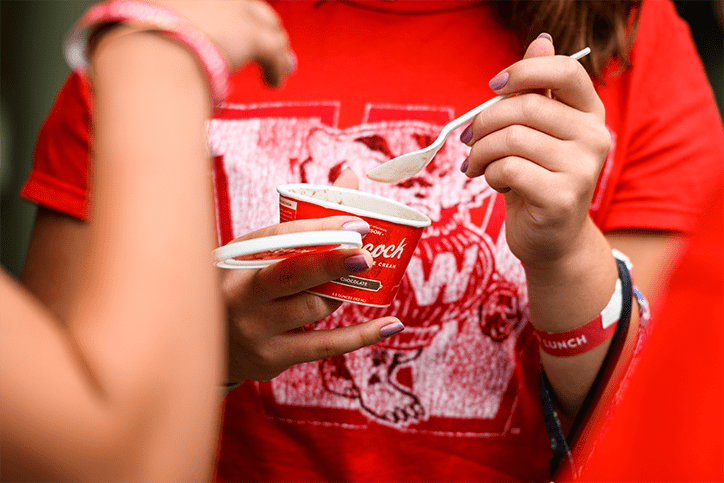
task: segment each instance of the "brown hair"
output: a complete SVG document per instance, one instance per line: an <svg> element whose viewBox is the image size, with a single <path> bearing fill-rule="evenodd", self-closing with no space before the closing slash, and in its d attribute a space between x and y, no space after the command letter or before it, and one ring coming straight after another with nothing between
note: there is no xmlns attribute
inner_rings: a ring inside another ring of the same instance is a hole
<svg viewBox="0 0 724 483"><path fill-rule="evenodd" d="M569 55L587 46L591 47L592 53L580 61L588 71L601 82L603 69L610 58L619 58L624 69L630 66L628 55L634 38L641 0L537 0L516 0L504 1L498 0L491 3L495 12L504 24L518 33L525 46L543 32L549 33L553 38L557 53Z"/></svg>

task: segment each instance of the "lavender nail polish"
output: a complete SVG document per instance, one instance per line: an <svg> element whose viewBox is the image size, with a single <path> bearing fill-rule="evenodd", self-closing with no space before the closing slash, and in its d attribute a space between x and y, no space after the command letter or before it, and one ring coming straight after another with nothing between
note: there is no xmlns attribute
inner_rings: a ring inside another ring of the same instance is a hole
<svg viewBox="0 0 724 483"><path fill-rule="evenodd" d="M470 126L467 126L460 136L460 141L464 144L468 144L471 140L473 136L472 124L468 125Z"/></svg>
<svg viewBox="0 0 724 483"><path fill-rule="evenodd" d="M345 223L342 227L343 230L349 231L353 231L357 232L361 235L364 236L369 233L370 227L368 223L363 220L358 221L353 221Z"/></svg>
<svg viewBox="0 0 724 483"><path fill-rule="evenodd" d="M499 74L489 81L489 87L493 90L499 90L503 88L507 84L509 77L508 71Z"/></svg>
<svg viewBox="0 0 724 483"><path fill-rule="evenodd" d="M367 259L362 255L355 255L345 259L344 264L347 269L354 273L364 271L370 268L368 264Z"/></svg>
<svg viewBox="0 0 724 483"><path fill-rule="evenodd" d="M460 171L464 173L466 173L467 170L469 166L469 158L466 158L460 167Z"/></svg>
<svg viewBox="0 0 724 483"><path fill-rule="evenodd" d="M387 338L400 332L405 329L404 325L401 322L397 321L396 322L383 326L379 332L381 338Z"/></svg>
<svg viewBox="0 0 724 483"><path fill-rule="evenodd" d="M552 44L553 42L553 40L551 35L547 33L544 32L539 35L538 38L544 38L548 39Z"/></svg>

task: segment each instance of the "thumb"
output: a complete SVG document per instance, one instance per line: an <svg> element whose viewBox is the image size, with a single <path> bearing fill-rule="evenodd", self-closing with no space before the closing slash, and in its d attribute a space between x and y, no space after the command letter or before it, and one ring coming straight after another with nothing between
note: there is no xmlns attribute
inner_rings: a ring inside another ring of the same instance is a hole
<svg viewBox="0 0 724 483"><path fill-rule="evenodd" d="M395 317L386 316L381 318L350 326L338 327L333 329L286 333L289 342L284 344L285 350L286 363L290 365L306 362L310 362L351 352L370 345L377 343L402 331L406 327Z"/></svg>
<svg viewBox="0 0 724 483"><path fill-rule="evenodd" d="M344 168L338 178L333 182L333 186L357 190L359 187L359 180L355 173L348 167Z"/></svg>
<svg viewBox="0 0 724 483"><path fill-rule="evenodd" d="M537 38L530 43L523 58L525 59L539 57L550 56L555 55L555 49L552 38L548 33L541 33Z"/></svg>
<svg viewBox="0 0 724 483"><path fill-rule="evenodd" d="M555 55L555 49L552 38L548 33L541 33L534 41L530 43L523 58L526 59L540 57L551 56ZM548 97L552 97L549 89L545 89L537 92Z"/></svg>

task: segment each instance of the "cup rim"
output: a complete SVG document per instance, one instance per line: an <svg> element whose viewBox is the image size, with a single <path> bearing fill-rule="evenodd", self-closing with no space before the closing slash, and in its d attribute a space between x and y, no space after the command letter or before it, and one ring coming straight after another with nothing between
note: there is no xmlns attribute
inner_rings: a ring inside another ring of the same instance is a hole
<svg viewBox="0 0 724 483"><path fill-rule="evenodd" d="M280 195L302 201L309 202L339 211L343 211L356 215L369 217L383 220L398 224L420 228L424 228L431 225L431 219L423 213L415 209L394 200L370 193L347 188L325 185L302 183L292 183L288 184L278 185L276 189ZM390 215L375 212L314 198L291 191L295 187L320 190L331 190L351 193L363 197L374 199L397 206L402 210L410 212L423 219L417 220L397 217Z"/></svg>

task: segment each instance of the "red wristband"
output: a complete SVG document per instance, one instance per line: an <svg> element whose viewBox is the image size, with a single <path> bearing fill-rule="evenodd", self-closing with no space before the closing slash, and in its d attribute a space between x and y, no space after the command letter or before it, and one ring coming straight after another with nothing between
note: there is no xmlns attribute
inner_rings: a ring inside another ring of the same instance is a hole
<svg viewBox="0 0 724 483"><path fill-rule="evenodd" d="M535 333L539 340L542 351L554 356L563 357L577 355L591 350L613 336L620 316L622 305L622 285L620 279L617 279L614 293L606 306L600 314L584 325L566 332L558 333L545 332L535 329Z"/></svg>
<svg viewBox="0 0 724 483"><path fill-rule="evenodd" d="M85 70L87 66L87 32L89 28L100 23L121 22L151 29L177 41L187 47L195 56L204 70L211 91L214 104L218 105L226 99L229 88L229 69L225 58L221 52L202 32L195 28L188 19L162 6L137 0L111 0L91 6L75 24L66 41L64 50L67 63L74 70Z"/></svg>

